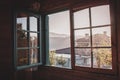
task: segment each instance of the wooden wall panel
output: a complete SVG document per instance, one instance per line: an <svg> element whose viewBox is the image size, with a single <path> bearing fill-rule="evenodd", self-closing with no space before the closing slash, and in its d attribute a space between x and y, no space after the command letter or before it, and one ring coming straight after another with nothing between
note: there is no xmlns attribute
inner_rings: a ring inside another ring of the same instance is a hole
<svg viewBox="0 0 120 80"><path fill-rule="evenodd" d="M49 67L43 67L45 68L42 67L39 71L33 72L33 79L36 80L57 80L55 79L60 80L118 80L116 76L114 75L101 74L93 73L84 72L80 71L70 70L59 69L61 68L57 69Z"/></svg>
<svg viewBox="0 0 120 80"><path fill-rule="evenodd" d="M30 71L29 74L26 70L20 71L15 71L14 69L13 58L14 60L13 53L14 55L13 50L13 11L12 13L13 7L13 3L15 3L10 1L12 0L5 0L3 1L4 2L0 1L0 11L1 9L0 14L0 80L31 80L32 78L31 79L32 75ZM22 9L23 6L22 3L21 5L20 3Z"/></svg>
<svg viewBox="0 0 120 80"><path fill-rule="evenodd" d="M93 5L94 5L98 4L96 5L108 3L110 1L106 0L45 0L42 5L40 10L44 12L50 12L56 10L67 8L71 8L71 5L73 7L84 6L85 8L84 4L87 4L87 7ZM90 3L88 2L92 2L92 4Z"/></svg>
<svg viewBox="0 0 120 80"><path fill-rule="evenodd" d="M11 22L12 17L11 10L10 11L11 7L12 6L8 5L7 1L5 4L5 1L3 5L1 5L1 6L0 10L1 8L0 17L0 38L1 36L0 41L0 80L4 79L5 80L10 80L13 76L13 72L12 68L13 70L12 59L12 37L11 39L12 33L11 35L12 31L11 33L12 28L11 30L12 20ZM4 6L7 5L9 6Z"/></svg>
<svg viewBox="0 0 120 80"><path fill-rule="evenodd" d="M119 80L120 80L120 0L116 0L116 20L117 32L118 45L118 64L117 62L119 69L119 73L118 71L119 75Z"/></svg>

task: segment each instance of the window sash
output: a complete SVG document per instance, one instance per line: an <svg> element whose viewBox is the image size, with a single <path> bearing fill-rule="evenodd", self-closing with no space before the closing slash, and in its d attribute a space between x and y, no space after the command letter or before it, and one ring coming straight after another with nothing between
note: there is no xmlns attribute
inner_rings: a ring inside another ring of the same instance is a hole
<svg viewBox="0 0 120 80"><path fill-rule="evenodd" d="M35 12L35 14L29 11L19 10L17 11L15 11L15 15L16 15L14 18L14 66L16 70L19 70L32 67L40 65L42 65L42 44L41 46L42 40L42 35L43 37L42 33L41 22L42 18L41 20L41 15L40 14L36 14ZM27 33L28 39L27 37L28 41L27 39L28 45L29 46L21 47L17 46L17 41L18 43L17 39L17 35L18 37L17 32L18 31L25 31L23 32ZM19 13L23 13L27 14L26 21L26 29L24 28L26 30L21 30L17 29L16 25L17 23L17 17ZM24 50L28 50L27 54L28 56L28 61L27 59L28 63L29 64L17 65L18 60L17 62L18 52L18 50L22 50L22 51ZM31 16L31 15L35 17L36 17L36 21L35 21L37 24L36 23L37 27L37 31L34 31L30 30L29 26L30 28L30 24L29 20L30 22L29 16ZM30 46L30 33L38 34L37 35L38 40L37 38L38 43L37 41L37 46ZM37 57L33 60L36 62L31 63L31 59L34 57L31 58L30 52L32 52L29 50L33 49L31 50L35 49L33 50L37 49ZM36 58L37 62L35 60Z"/></svg>
<svg viewBox="0 0 120 80"><path fill-rule="evenodd" d="M111 73L112 71L112 74L116 73L116 61L115 63L116 59L115 54L116 56L115 44L114 46L113 44L113 40L116 41L115 40L115 33L112 33L115 31L112 31L116 29L115 28L113 21L111 24L102 25L92 26L91 24L91 18L89 15L90 20L90 24L91 26L88 27L87 25L85 28L74 28L74 26L72 26L72 30L71 31L72 35L71 38L75 38L74 33L76 30L77 30L91 29L92 30L94 28L111 26L110 27L111 31L111 41L112 41L111 43L112 45L110 46L101 47L103 46L96 47L92 46L93 47L75 47L74 40L75 39L71 39L72 43L71 41L72 45L71 48L72 46L71 50L72 48L71 52L72 50L72 68L78 70L87 71L94 72L98 72L99 70L99 73ZM112 69L108 70L110 69L103 69L97 68L85 67L75 66L75 53L73 52L75 52L74 48L81 48L79 49L86 48L91 48L91 50L95 48L99 48L97 49L102 48L107 48L105 49L109 48L107 49L111 48L112 50L111 54L112 52ZM75 14L73 13L81 10L86 8L83 8L85 7L81 8L78 9L77 7L76 10L71 11L71 15L73 16L75 16L72 14ZM74 25L73 18L74 17L71 17L72 21L71 19L72 23L72 25ZM110 15L112 14L111 9L111 4L110 7ZM113 38L113 34L114 36L114 40ZM111 16L109 17L114 17L112 16L114 15ZM117 43L115 42L114 42L114 44ZM90 11L90 8L89 9Z"/></svg>

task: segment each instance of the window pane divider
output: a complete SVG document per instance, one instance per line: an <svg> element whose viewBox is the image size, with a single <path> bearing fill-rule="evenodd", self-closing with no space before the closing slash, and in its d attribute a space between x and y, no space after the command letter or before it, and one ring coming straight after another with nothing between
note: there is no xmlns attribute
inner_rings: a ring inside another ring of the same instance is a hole
<svg viewBox="0 0 120 80"><path fill-rule="evenodd" d="M104 47L73 47L76 48L111 48L111 46L106 46Z"/></svg>
<svg viewBox="0 0 120 80"><path fill-rule="evenodd" d="M17 50L22 49L30 49L27 47L21 47L16 49L19 49Z"/></svg>
<svg viewBox="0 0 120 80"><path fill-rule="evenodd" d="M108 25L104 25L94 26L90 26L93 28L105 27L112 26L109 24Z"/></svg>
<svg viewBox="0 0 120 80"><path fill-rule="evenodd" d="M93 68L93 50L92 45L93 47L92 36L92 24L91 11L91 6L89 9L89 15L90 27L90 37L91 35L90 39L91 43L90 42L91 48L91 68Z"/></svg>
<svg viewBox="0 0 120 80"><path fill-rule="evenodd" d="M110 24L106 24L108 25L104 25L94 26L91 25L90 27L78 28L73 29L75 30L84 29L89 29L91 26L91 28L95 28L104 27L112 26Z"/></svg>
<svg viewBox="0 0 120 80"><path fill-rule="evenodd" d="M30 49L35 48L41 48L39 47L29 47Z"/></svg>
<svg viewBox="0 0 120 80"><path fill-rule="evenodd" d="M75 28L74 30L86 29L89 29L91 27L87 27L83 28Z"/></svg>

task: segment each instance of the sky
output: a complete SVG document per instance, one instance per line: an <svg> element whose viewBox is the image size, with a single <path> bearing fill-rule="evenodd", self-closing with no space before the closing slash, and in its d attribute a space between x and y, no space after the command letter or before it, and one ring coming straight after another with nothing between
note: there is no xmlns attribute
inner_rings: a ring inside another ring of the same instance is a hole
<svg viewBox="0 0 120 80"><path fill-rule="evenodd" d="M60 34L68 34L69 36L70 32L70 21L69 10L68 10L66 11L65 11L53 14L48 15L49 19L49 32L52 32Z"/></svg>
<svg viewBox="0 0 120 80"><path fill-rule="evenodd" d="M48 22L49 20L49 32L51 32L59 34L65 34L70 35L70 14L69 10L65 11L64 11L56 13L50 14L48 15L49 19ZM109 24L110 24L110 15L109 6L107 5L102 6L92 7L91 10L92 26L96 26L102 24L102 25ZM74 20L74 26L75 30L77 28L82 28L89 27L90 25L89 13L89 9L87 8L88 9L79 10L81 11L74 12L73 16ZM37 30L37 18L33 17L30 17L30 30L35 31ZM93 30L94 34L100 33L100 34L104 32L105 30L109 36L110 34L110 28L97 28L99 29L95 29ZM27 22L27 18L23 17L24 18L17 18L17 23L22 23L22 26L24 30L26 30ZM78 34L84 35L90 31L76 31L76 35L80 35Z"/></svg>
<svg viewBox="0 0 120 80"><path fill-rule="evenodd" d="M49 19L49 32L52 32L60 34L70 34L70 15L69 11L70 10L66 11L55 13L48 15ZM104 25L109 24L110 24L110 15L109 6L107 5L102 6L92 7L91 10L92 26ZM90 26L89 11L88 7L87 9L79 10L81 11L74 12L73 16L74 18L74 29L79 28L91 27ZM95 29L94 28L93 33L96 34L98 33L103 34L104 31L106 31L108 36L109 34L110 36L110 26L109 26L105 28L101 28ZM87 31L82 32L84 31L75 31L77 32L76 35L84 35L90 31L85 30Z"/></svg>

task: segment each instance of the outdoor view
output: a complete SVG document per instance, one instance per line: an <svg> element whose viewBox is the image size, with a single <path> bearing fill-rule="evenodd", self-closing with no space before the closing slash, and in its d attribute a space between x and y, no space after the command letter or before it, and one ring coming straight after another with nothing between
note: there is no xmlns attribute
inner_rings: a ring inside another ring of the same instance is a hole
<svg viewBox="0 0 120 80"><path fill-rule="evenodd" d="M69 15L70 17L69 11L62 11L64 12L60 12L48 15L48 19L49 23L48 21L49 29L49 61L51 66L59 67L63 67L66 68L64 67L70 68L71 66L71 59L70 44L70 19Z"/></svg>
<svg viewBox="0 0 120 80"><path fill-rule="evenodd" d="M110 16L109 5L101 5L103 6L99 6L88 8L74 12L73 13L73 31L75 32L72 32L74 37L74 53L73 53L75 56L75 66L86 67L98 68L103 69L112 69L112 54L111 35L111 31ZM71 68L71 47L70 36L71 38L70 31L70 14L69 10L65 11L64 11L47 15L48 24L49 34L49 65L52 66L66 68ZM16 32L17 38L16 36L17 44L17 65L20 66L29 64L33 64L38 62L39 44L39 40L38 35L39 37L38 23L37 18L32 16L30 17L22 16L17 18L17 22L16 26L17 28Z"/></svg>
<svg viewBox="0 0 120 80"><path fill-rule="evenodd" d="M112 69L112 57L111 40L111 31L110 20L110 16L109 5L102 5L104 6L99 6L85 9L75 12L74 13L74 34L75 40L74 38L75 48L75 64L76 66L87 67L99 68L106 69Z"/></svg>
<svg viewBox="0 0 120 80"><path fill-rule="evenodd" d="M111 31L110 16L109 5L103 5L101 6L93 7L84 9L73 13L74 29L74 43L75 61L75 66L86 67L98 68L105 69L112 69L112 60L111 35ZM69 15L70 17L69 11L62 11L64 12L60 12L48 15L49 39L49 61L51 66L60 67L65 67L69 68L71 67L71 63L70 38L70 20Z"/></svg>

